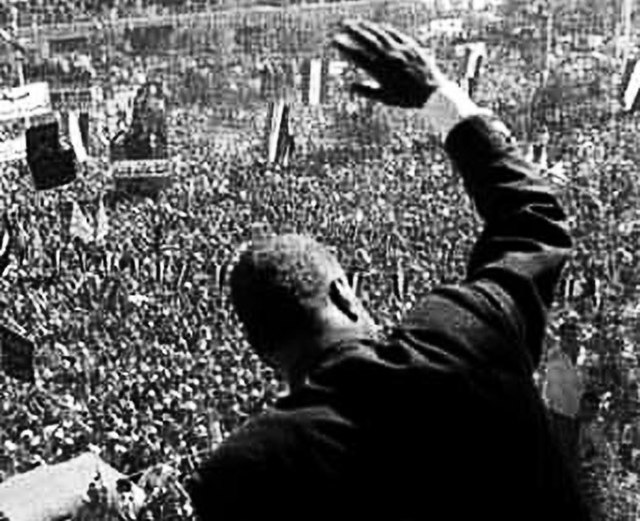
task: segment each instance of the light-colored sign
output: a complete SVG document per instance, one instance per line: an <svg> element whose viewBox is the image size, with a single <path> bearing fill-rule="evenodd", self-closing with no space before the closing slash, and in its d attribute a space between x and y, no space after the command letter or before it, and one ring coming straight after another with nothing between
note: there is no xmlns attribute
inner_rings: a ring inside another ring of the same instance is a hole
<svg viewBox="0 0 640 521"><path fill-rule="evenodd" d="M131 125L134 103L138 88L128 86L117 88L113 93L113 97L108 100L106 104L107 123L109 135L114 136L120 130L120 126L123 125L127 127Z"/></svg>
<svg viewBox="0 0 640 521"><path fill-rule="evenodd" d="M26 139L24 134L19 137L0 142L0 163L3 163L12 161L21 160L26 158Z"/></svg>
<svg viewBox="0 0 640 521"><path fill-rule="evenodd" d="M429 36L452 36L461 35L464 30L464 23L462 18L442 18L430 21L427 27L423 27L423 31L427 32Z"/></svg>
<svg viewBox="0 0 640 521"><path fill-rule="evenodd" d="M93 86L94 87L80 88L57 89L51 92L51 104L57 110L79 110L85 112L89 112L94 105L102 100L103 95L101 87Z"/></svg>
<svg viewBox="0 0 640 521"><path fill-rule="evenodd" d="M113 162L112 177L117 180L131 180L154 177L157 178L167 178L171 176L172 168L171 161L164 159L156 160L126 160Z"/></svg>
<svg viewBox="0 0 640 521"><path fill-rule="evenodd" d="M18 87L0 90L0 121L4 121L39 116L51 113L52 109L48 82L41 82Z"/></svg>

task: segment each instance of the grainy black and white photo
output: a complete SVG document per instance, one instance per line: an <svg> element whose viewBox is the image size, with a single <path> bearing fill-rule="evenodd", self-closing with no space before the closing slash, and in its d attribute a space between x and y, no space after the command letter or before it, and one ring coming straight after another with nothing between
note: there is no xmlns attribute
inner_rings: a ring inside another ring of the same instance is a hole
<svg viewBox="0 0 640 521"><path fill-rule="evenodd" d="M0 0L0 521L640 521L640 1L619 0Z"/></svg>

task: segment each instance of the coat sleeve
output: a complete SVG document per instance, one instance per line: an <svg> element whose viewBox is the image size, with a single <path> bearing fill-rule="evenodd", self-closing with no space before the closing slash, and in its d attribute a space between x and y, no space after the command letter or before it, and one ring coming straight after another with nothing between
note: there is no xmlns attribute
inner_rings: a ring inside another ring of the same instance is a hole
<svg viewBox="0 0 640 521"><path fill-rule="evenodd" d="M566 226L566 217L552 188L541 178L532 165L525 161L494 123L484 118L474 117L464 121L454 128L446 140L445 147L484 223L484 228L471 253L465 281L457 286L447 286L437 289L409 315L401 327L416 345L434 361L449 366L484 366L490 368L501 362L507 366L530 374L540 360L548 312L561 271L572 245Z"/></svg>

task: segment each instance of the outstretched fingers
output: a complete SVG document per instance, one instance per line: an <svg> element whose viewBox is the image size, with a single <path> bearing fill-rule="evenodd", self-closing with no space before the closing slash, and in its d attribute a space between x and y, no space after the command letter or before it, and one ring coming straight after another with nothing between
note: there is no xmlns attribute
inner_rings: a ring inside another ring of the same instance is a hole
<svg viewBox="0 0 640 521"><path fill-rule="evenodd" d="M337 50L356 65L365 69L370 70L376 62L376 57L369 49L351 36L351 35L344 32L340 32L333 37L332 44Z"/></svg>

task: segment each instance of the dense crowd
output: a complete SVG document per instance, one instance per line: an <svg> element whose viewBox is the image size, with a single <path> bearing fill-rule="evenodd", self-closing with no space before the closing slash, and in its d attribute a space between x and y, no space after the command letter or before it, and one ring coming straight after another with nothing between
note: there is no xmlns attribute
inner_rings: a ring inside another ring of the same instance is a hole
<svg viewBox="0 0 640 521"><path fill-rule="evenodd" d="M77 182L54 193L35 194L23 164L5 164L0 179L0 205L19 226L13 266L0 282L2 315L23 327L37 343L37 384L22 384L0 374L0 479L91 450L132 478L155 464L167 463L184 475L235 427L270 404L284 390L278 377L249 351L229 305L225 279L237 247L257 233L294 231L308 234L334 247L357 290L378 321L389 328L432 286L464 278L466 258L481 226L441 147L427 136L419 113L407 114L341 98L322 108L294 107L292 121L297 147L289 167L266 165L263 142L266 107L220 113L197 78L184 88L168 119L170 152L175 162L175 183L154 200L123 197L113 192L106 161L96 157L84 166ZM618 116L610 99L588 99L594 109L610 111L607 119L554 121L550 128L549 163L560 164L568 181L559 186L577 245L563 278L549 330L548 343L573 353L586 382L581 429L581 474L602 519L633 519L640 468L639 369L636 350L638 318L636 268L639 262L638 155L635 139L640 127L635 116ZM492 46L478 94L479 102L494 108L521 137L531 125L529 106L538 83L535 64L523 64L518 50ZM72 244L61 207L75 199L90 217L104 195L110 227L104 244ZM134 60L119 67L123 75L139 73L146 63Z"/></svg>
<svg viewBox="0 0 640 521"><path fill-rule="evenodd" d="M0 7L0 19L11 19L11 7L19 8L18 14L19 24L23 26L29 26L35 23L39 25L56 25L99 18L104 19L114 19L128 17L136 17L187 14L223 9L263 7L285 7L297 5L318 3L317 0L107 0L13 0Z"/></svg>

